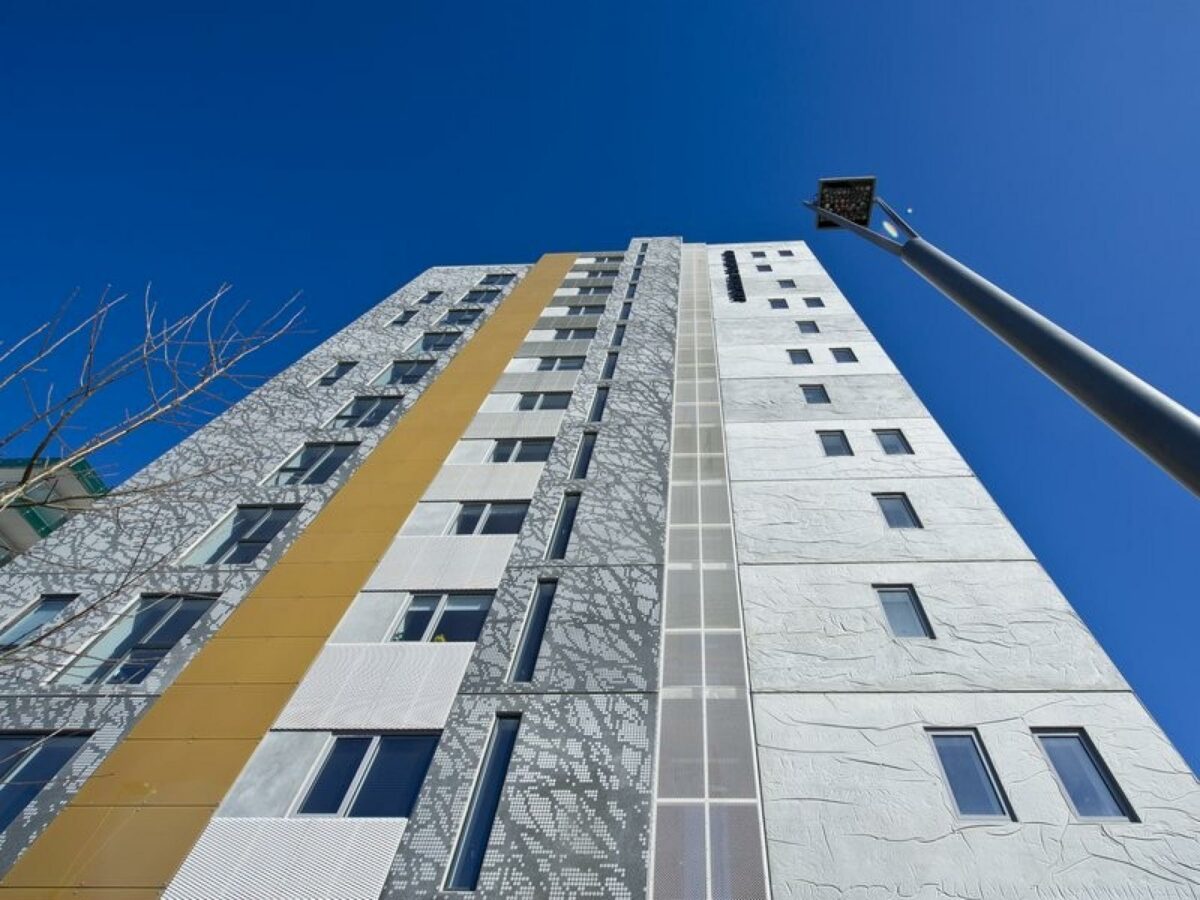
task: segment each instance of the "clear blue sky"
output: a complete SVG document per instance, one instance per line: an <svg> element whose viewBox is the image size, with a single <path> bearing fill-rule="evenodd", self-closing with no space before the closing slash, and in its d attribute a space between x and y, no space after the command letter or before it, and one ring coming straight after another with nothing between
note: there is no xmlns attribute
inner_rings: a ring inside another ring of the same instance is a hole
<svg viewBox="0 0 1200 900"><path fill-rule="evenodd" d="M149 280L168 309L183 309L226 280L264 309L303 289L309 331L256 362L259 371L273 372L429 265L532 260L544 250L619 249L632 234L675 234L702 241L804 238L813 247L1191 764L1200 769L1200 717L1196 712L1200 504L895 261L844 235L817 234L798 204L821 174L877 173L886 193L930 238L1190 406L1200 409L1198 214L1200 6L1193 3L638 3L620 7L565 3L205 3L5 4L0 11L0 307L9 338L72 290L93 298L107 285L138 294ZM145 434L103 460L109 474L129 474L180 436L167 430Z"/></svg>

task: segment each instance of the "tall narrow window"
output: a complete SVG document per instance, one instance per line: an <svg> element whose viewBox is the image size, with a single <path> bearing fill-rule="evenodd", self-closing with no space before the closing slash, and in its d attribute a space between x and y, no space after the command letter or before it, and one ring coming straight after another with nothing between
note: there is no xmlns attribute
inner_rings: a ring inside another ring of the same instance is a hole
<svg viewBox="0 0 1200 900"><path fill-rule="evenodd" d="M320 386L329 386L336 383L357 365L357 361L340 361L336 363L318 378L316 384Z"/></svg>
<svg viewBox="0 0 1200 900"><path fill-rule="evenodd" d="M441 733L427 734L347 734L334 736L321 767L296 811L301 816L400 818L410 817L438 744Z"/></svg>
<svg viewBox="0 0 1200 900"><path fill-rule="evenodd" d="M880 601L890 628L895 636L905 638L933 638L934 635L915 591L911 585L876 585L875 590Z"/></svg>
<svg viewBox="0 0 1200 900"><path fill-rule="evenodd" d="M830 398L826 389L823 385L816 384L814 385L801 385L801 389L806 403L817 405L831 403Z"/></svg>
<svg viewBox="0 0 1200 900"><path fill-rule="evenodd" d="M880 493L874 495L887 523L890 528L913 529L918 529L923 527L906 495L902 493Z"/></svg>
<svg viewBox="0 0 1200 900"><path fill-rule="evenodd" d="M407 309L400 313L391 323L393 326L402 326L406 324L414 318L417 311L412 309Z"/></svg>
<svg viewBox="0 0 1200 900"><path fill-rule="evenodd" d="M630 318L632 310L632 303L626 302L622 304L619 314L619 320L624 321Z"/></svg>
<svg viewBox="0 0 1200 900"><path fill-rule="evenodd" d="M520 714L498 712L468 808L467 815L458 838L445 886L448 891L473 891L477 887L480 873L520 726Z"/></svg>
<svg viewBox="0 0 1200 900"><path fill-rule="evenodd" d="M596 390L590 412L588 421L592 423L598 423L602 421L605 411L609 392L609 388L605 386L600 386Z"/></svg>
<svg viewBox="0 0 1200 900"><path fill-rule="evenodd" d="M619 355L617 352L609 352L606 356L605 362L601 374L601 379L609 379L613 378Z"/></svg>
<svg viewBox="0 0 1200 900"><path fill-rule="evenodd" d="M813 360L811 353L808 349L790 349L787 351L790 360L793 365L811 364Z"/></svg>
<svg viewBox="0 0 1200 900"><path fill-rule="evenodd" d="M511 680L520 683L527 683L532 681L557 587L557 580L540 580L537 584L528 615L518 646L514 661Z"/></svg>
<svg viewBox="0 0 1200 900"><path fill-rule="evenodd" d="M1053 768L1063 792L1076 815L1081 818L1124 819L1137 822L1138 818L1093 744L1083 729L1036 729L1034 732Z"/></svg>
<svg viewBox="0 0 1200 900"><path fill-rule="evenodd" d="M882 448L887 455L911 455L913 451L901 429L879 429L874 432Z"/></svg>
<svg viewBox="0 0 1200 900"><path fill-rule="evenodd" d="M973 730L931 730L930 734L940 763L959 814L965 817L1014 818L977 733Z"/></svg>
<svg viewBox="0 0 1200 900"><path fill-rule="evenodd" d="M638 285L638 281L632 281L627 285L626 298L631 299L635 297Z"/></svg>
<svg viewBox="0 0 1200 900"><path fill-rule="evenodd" d="M61 733L0 732L0 831L7 828L46 785L71 759L91 735L84 733L71 734Z"/></svg>
<svg viewBox="0 0 1200 900"><path fill-rule="evenodd" d="M850 444L844 431L817 431L825 456L830 457L854 455Z"/></svg>
<svg viewBox="0 0 1200 900"><path fill-rule="evenodd" d="M796 324L800 333L803 334L814 334L819 333L819 326L815 321L809 320L798 320Z"/></svg>
<svg viewBox="0 0 1200 900"><path fill-rule="evenodd" d="M620 324L615 327L611 342L611 346L616 347L621 347L624 341L626 326L621 324Z"/></svg>
<svg viewBox="0 0 1200 900"><path fill-rule="evenodd" d="M597 432L588 431L583 433L572 469L572 479L583 479L587 477L597 437Z"/></svg>
<svg viewBox="0 0 1200 900"><path fill-rule="evenodd" d="M358 396L340 411L328 425L332 428L368 428L377 425L398 406L401 398L394 396Z"/></svg>
<svg viewBox="0 0 1200 900"><path fill-rule="evenodd" d="M570 542L581 496L581 493L566 493L561 505L550 544L548 549L547 558L551 560L559 560L564 559Z"/></svg>
<svg viewBox="0 0 1200 900"><path fill-rule="evenodd" d="M427 291L426 294L420 298L419 303L424 304L430 304L441 298L443 291Z"/></svg>
<svg viewBox="0 0 1200 900"><path fill-rule="evenodd" d="M214 528L206 538L184 558L183 564L188 565L241 564L253 561L273 538L289 523L300 507L292 505L282 506L247 506L239 507Z"/></svg>
<svg viewBox="0 0 1200 900"><path fill-rule="evenodd" d="M140 684L212 606L215 598L205 595L165 594L148 594L141 597L122 613L106 633L85 648L78 660L59 676L58 683L82 685L99 684Z"/></svg>
<svg viewBox="0 0 1200 900"><path fill-rule="evenodd" d="M835 362L840 363L853 363L859 361L853 349L841 347L843 348L832 348L831 353Z"/></svg>
<svg viewBox="0 0 1200 900"><path fill-rule="evenodd" d="M0 631L0 652L11 650L21 646L40 630L42 626L53 620L61 613L76 599L77 595L71 594L45 594L32 606L28 608Z"/></svg>
<svg viewBox="0 0 1200 900"><path fill-rule="evenodd" d="M284 463L272 478L273 485L282 486L299 484L308 485L324 484L359 445L358 443L342 443L320 442L307 444Z"/></svg>
<svg viewBox="0 0 1200 900"><path fill-rule="evenodd" d="M377 386L418 383L433 366L433 362L429 360L399 360L394 362L372 382Z"/></svg>

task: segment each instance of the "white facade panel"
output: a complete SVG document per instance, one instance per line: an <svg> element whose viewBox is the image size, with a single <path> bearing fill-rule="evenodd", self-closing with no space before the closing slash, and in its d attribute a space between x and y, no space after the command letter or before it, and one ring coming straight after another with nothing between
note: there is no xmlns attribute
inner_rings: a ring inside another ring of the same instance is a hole
<svg viewBox="0 0 1200 900"><path fill-rule="evenodd" d="M552 437L557 433L564 413L560 410L511 412L495 413L480 413L473 419L464 436L468 438L508 438L531 437Z"/></svg>
<svg viewBox="0 0 1200 900"><path fill-rule="evenodd" d="M364 590L451 590L490 589L497 587L516 540L514 535L429 536L423 537L401 535L396 538L364 586Z"/></svg>
<svg viewBox="0 0 1200 900"><path fill-rule="evenodd" d="M443 466L422 499L432 501L456 500L461 501L484 500L527 500L532 497L544 465L540 463L506 463L494 464Z"/></svg>

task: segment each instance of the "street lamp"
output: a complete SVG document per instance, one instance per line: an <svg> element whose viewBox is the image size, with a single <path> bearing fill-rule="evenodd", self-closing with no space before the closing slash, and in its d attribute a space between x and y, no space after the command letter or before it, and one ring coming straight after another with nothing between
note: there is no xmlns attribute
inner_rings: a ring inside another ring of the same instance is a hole
<svg viewBox="0 0 1200 900"><path fill-rule="evenodd" d="M899 258L1195 494L1200 495L1200 417L926 241L881 198L875 195L875 177L821 179L817 197L804 203L817 214L817 228L845 228ZM870 229L872 207L881 208L895 240Z"/></svg>

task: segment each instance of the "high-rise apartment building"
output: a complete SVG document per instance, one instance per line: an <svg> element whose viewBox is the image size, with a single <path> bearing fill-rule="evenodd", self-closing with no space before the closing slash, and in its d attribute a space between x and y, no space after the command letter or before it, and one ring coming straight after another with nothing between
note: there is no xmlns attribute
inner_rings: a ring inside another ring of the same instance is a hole
<svg viewBox="0 0 1200 900"><path fill-rule="evenodd" d="M1168 898L1200 895L1200 785L803 242L708 245L639 237L625 251L546 255L534 265L432 268L134 477L139 503L102 501L0 571L4 618L0 657L0 898L574 898Z"/></svg>

